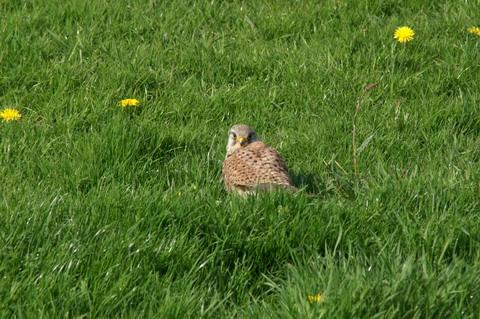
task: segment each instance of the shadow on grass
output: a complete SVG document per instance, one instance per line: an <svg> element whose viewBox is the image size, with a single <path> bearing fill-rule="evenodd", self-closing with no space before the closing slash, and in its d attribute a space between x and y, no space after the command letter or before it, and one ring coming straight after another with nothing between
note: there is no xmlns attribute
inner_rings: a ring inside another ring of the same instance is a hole
<svg viewBox="0 0 480 319"><path fill-rule="evenodd" d="M105 187L114 182L116 176L124 176L125 180L131 183L143 183L149 180L154 176L165 172L170 162L177 156L185 156L185 154L193 154L198 151L188 141L180 140L170 136L163 136L151 134L126 134L119 138L122 140L110 143L102 144L97 148L107 150L104 152L82 152L86 155L79 157L78 162L71 164L75 167L82 167L77 171L81 172L78 177L75 183L78 191L85 194L96 189L100 186Z"/></svg>
<svg viewBox="0 0 480 319"><path fill-rule="evenodd" d="M293 184L300 189L304 189L308 194L313 194L317 197L324 198L337 195L353 200L355 199L357 195L354 178L343 172L339 172L334 166L329 166L324 177L320 177L318 174L312 173L295 172L291 173Z"/></svg>
<svg viewBox="0 0 480 319"><path fill-rule="evenodd" d="M151 161L163 163L167 162L177 155L180 152L184 152L190 149L190 146L187 142L173 138L173 137L168 136L166 137L159 138L143 137L138 146L134 150L134 157L136 160L143 161L147 159L151 160Z"/></svg>

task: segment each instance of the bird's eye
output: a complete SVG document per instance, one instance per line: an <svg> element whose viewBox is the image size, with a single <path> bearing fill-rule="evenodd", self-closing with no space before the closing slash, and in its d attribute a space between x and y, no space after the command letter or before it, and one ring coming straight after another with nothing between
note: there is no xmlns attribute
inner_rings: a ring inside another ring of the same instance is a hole
<svg viewBox="0 0 480 319"><path fill-rule="evenodd" d="M237 135L233 132L230 132L230 135L235 139Z"/></svg>
<svg viewBox="0 0 480 319"><path fill-rule="evenodd" d="M248 136L248 140L252 140L255 136L255 133L250 133Z"/></svg>

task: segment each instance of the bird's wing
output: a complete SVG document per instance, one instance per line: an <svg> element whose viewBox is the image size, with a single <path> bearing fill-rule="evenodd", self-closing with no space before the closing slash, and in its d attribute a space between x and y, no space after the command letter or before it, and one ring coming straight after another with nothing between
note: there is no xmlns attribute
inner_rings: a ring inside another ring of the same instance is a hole
<svg viewBox="0 0 480 319"><path fill-rule="evenodd" d="M228 188L234 186L249 186L249 187L261 185L291 185L291 182L287 167L284 160L274 149L270 148L261 142L255 142L236 151L225 160L223 168L223 174L225 183Z"/></svg>

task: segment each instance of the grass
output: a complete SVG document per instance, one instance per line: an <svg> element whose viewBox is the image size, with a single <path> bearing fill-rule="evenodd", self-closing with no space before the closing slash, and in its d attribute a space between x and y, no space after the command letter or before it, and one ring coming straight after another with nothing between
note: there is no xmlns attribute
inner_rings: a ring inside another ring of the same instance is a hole
<svg viewBox="0 0 480 319"><path fill-rule="evenodd" d="M480 222L478 195L480 191L480 91L480 38L465 31L480 22L479 1L408 1L284 1L66 1L25 1L0 1L0 106L20 109L22 120L0 124L0 317L150 317L395 318L477 318L480 311ZM226 194L219 179L229 126L239 122L250 124L267 143L277 148L289 164L297 184L317 194L316 198L278 193L243 199ZM352 121L361 91L370 82L378 86L367 92L356 116L356 170L352 161ZM415 39L405 45L394 42L393 31L403 24L415 29ZM143 104L136 114L124 112L117 102L125 98L138 98ZM310 304L307 297L321 292L324 302Z"/></svg>

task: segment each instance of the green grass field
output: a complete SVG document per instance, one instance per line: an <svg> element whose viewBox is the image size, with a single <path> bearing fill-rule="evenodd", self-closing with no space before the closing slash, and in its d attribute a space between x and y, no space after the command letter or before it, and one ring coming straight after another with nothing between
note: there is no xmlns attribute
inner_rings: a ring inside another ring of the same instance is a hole
<svg viewBox="0 0 480 319"><path fill-rule="evenodd" d="M465 31L480 24L480 1L366 1L327 0L321 1L93 1L4 0L0 2L0 108L13 107L23 114L19 121L0 122L0 317L25 318L96 317L216 318L478 318L480 311L480 37ZM317 195L273 193L242 199L225 193L220 177L228 130L234 123L248 123L266 143L278 149L288 163L296 184ZM369 82L378 86L366 93L356 118L357 174L353 165L352 128L357 100ZM401 45L392 37L397 27L407 25L416 32L414 40ZM118 102L124 98L138 98L142 105L134 112L123 111ZM309 302L318 293L322 300Z"/></svg>

